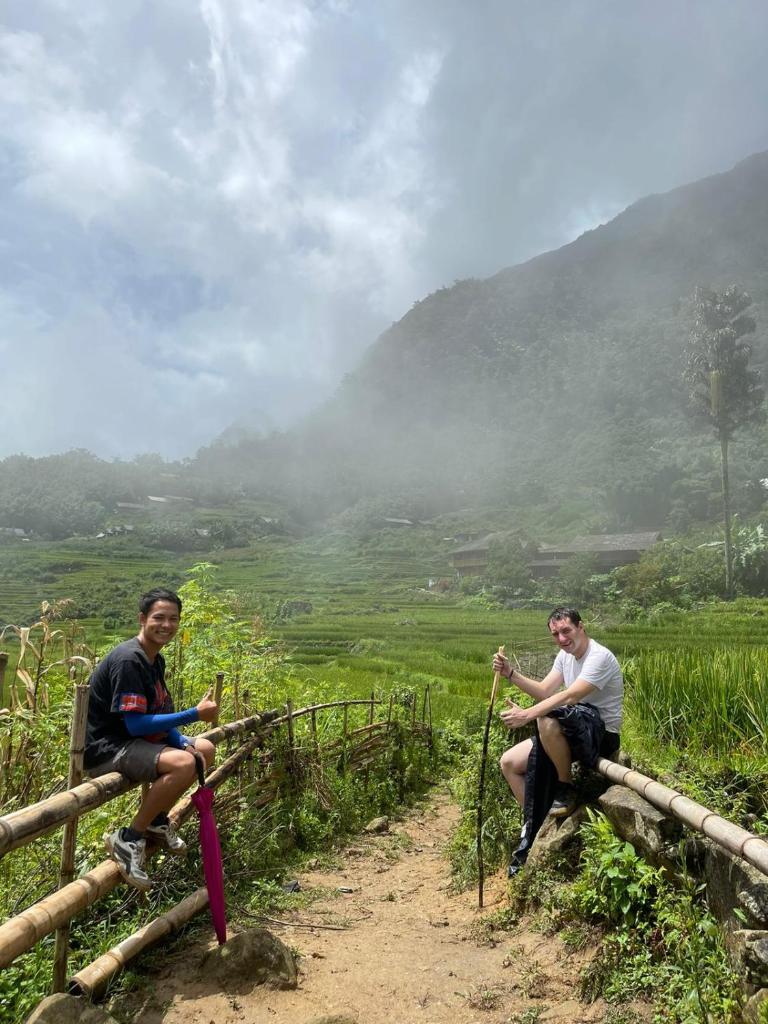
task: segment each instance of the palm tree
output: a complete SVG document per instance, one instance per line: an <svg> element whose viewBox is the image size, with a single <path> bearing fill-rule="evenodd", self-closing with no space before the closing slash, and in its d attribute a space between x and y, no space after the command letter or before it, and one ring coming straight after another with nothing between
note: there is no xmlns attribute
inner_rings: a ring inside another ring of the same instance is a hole
<svg viewBox="0 0 768 1024"><path fill-rule="evenodd" d="M749 366L752 350L743 337L754 333L756 326L754 318L745 312L752 304L751 296L734 285L719 293L700 286L694 293L694 323L686 356L685 377L694 413L712 427L720 442L725 558L725 589L728 600L733 597L733 555L731 533L731 510L728 468L728 446L738 429L764 420L764 393L759 372Z"/></svg>

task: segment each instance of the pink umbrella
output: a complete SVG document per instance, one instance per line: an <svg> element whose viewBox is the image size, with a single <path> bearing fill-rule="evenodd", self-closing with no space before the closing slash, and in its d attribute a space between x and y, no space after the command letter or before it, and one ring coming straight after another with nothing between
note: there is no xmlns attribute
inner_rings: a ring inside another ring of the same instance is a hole
<svg viewBox="0 0 768 1024"><path fill-rule="evenodd" d="M205 880L208 891L209 903L212 921L219 944L225 944L227 935L222 857L218 833L212 809L214 798L214 791L205 784L204 769L202 757L195 756L199 787L190 797L198 812L199 818L199 835Z"/></svg>

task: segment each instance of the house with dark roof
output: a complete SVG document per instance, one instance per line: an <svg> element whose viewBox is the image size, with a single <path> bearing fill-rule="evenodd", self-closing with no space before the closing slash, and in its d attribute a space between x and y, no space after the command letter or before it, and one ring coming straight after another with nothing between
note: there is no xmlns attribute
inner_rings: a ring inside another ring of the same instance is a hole
<svg viewBox="0 0 768 1024"><path fill-rule="evenodd" d="M501 536L499 532L493 532L470 541L452 552L453 567L458 576L482 575L485 571L487 565L490 547L493 540Z"/></svg>
<svg viewBox="0 0 768 1024"><path fill-rule="evenodd" d="M534 578L550 578L558 575L567 561L576 555L585 554L592 556L595 564L595 572L606 573L619 566L636 562L642 553L661 540L661 533L654 531L645 532L580 536L566 543L554 544L541 544L529 565ZM452 556L454 568L458 576L482 575L487 567L490 547L495 539L502 537L502 533L494 532L475 539L454 550Z"/></svg>
<svg viewBox="0 0 768 1024"><path fill-rule="evenodd" d="M661 540L661 533L654 531L645 532L580 536L567 543L540 545L536 556L530 563L533 578L545 578L557 576L567 561L576 555L589 555L593 557L596 573L607 573L617 567L638 561L642 553L650 548Z"/></svg>

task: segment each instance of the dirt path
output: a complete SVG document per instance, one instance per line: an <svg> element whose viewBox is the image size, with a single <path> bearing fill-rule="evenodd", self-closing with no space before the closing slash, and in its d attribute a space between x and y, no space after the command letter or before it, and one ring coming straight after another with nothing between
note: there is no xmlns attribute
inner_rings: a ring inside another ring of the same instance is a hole
<svg viewBox="0 0 768 1024"><path fill-rule="evenodd" d="M575 980L590 951L573 954L558 940L524 928L515 933L496 933L497 945L481 941L481 918L504 905L505 879L502 873L487 880L484 912L477 911L477 891L451 894L448 866L442 851L457 821L458 811L445 792L434 792L428 801L385 834L363 837L344 850L338 869L312 871L300 876L301 890L321 889L319 898L300 911L286 915L281 923L265 925L301 954L299 989L286 992L257 988L251 996L228 996L205 989L195 971L203 949L187 949L156 978L153 997L130 1009L143 1024L246 1024L253 1022L304 1024L324 1015L345 1014L365 1024L452 1024L562 1021L571 1024L603 1021L606 1009L602 1002L586 1007L575 998Z"/></svg>

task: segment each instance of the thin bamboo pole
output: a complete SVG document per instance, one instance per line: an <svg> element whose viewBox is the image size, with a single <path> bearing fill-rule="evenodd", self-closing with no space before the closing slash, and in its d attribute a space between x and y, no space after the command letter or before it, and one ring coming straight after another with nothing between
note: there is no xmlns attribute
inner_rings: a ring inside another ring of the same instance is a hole
<svg viewBox="0 0 768 1024"><path fill-rule="evenodd" d="M6 671L9 655L5 652L0 652L0 708L6 708L10 705L6 701L6 692L5 679Z"/></svg>
<svg viewBox="0 0 768 1024"><path fill-rule="evenodd" d="M93 999L103 993L111 979L132 959L149 947L181 927L208 905L208 888L201 888L121 942L73 976L67 989L71 993Z"/></svg>
<svg viewBox="0 0 768 1024"><path fill-rule="evenodd" d="M476 834L476 845L478 869L478 905L482 910L484 901L484 865L482 841L483 819L483 807L485 776L490 729L500 680L500 672L494 672L492 688L484 731L479 775ZM498 654L503 657L506 649L502 645L498 650Z"/></svg>
<svg viewBox="0 0 768 1024"><path fill-rule="evenodd" d="M342 745L342 750L340 770L342 775L346 773L348 755L347 751L348 737L348 719L349 705L345 703L343 709L343 722Z"/></svg>
<svg viewBox="0 0 768 1024"><path fill-rule="evenodd" d="M89 685L81 684L75 688L73 718L70 743L70 754L68 788L72 789L82 781L84 752L89 695ZM74 818L65 825L62 839L59 889L63 888L73 880L78 819ZM70 926L68 922L56 931L52 992L61 992L65 990Z"/></svg>
<svg viewBox="0 0 768 1024"><path fill-rule="evenodd" d="M286 720L289 746L288 753L288 766L291 779L291 785L295 784L294 738L293 717L293 709L292 702L289 698L286 702Z"/></svg>
<svg viewBox="0 0 768 1024"><path fill-rule="evenodd" d="M311 713L311 730L314 752L316 757L319 757L319 745L318 740L316 712L314 709Z"/></svg>
<svg viewBox="0 0 768 1024"><path fill-rule="evenodd" d="M216 672L216 680L214 688L214 700L219 709L212 721L213 726L215 727L219 725L220 713L220 708L223 690L224 678L224 672Z"/></svg>
<svg viewBox="0 0 768 1024"><path fill-rule="evenodd" d="M661 811L672 815L690 827L704 834L731 853L745 860L762 873L768 876L768 842L743 829L677 792L638 772L601 757L596 764L597 770L612 782L626 786L638 793Z"/></svg>

